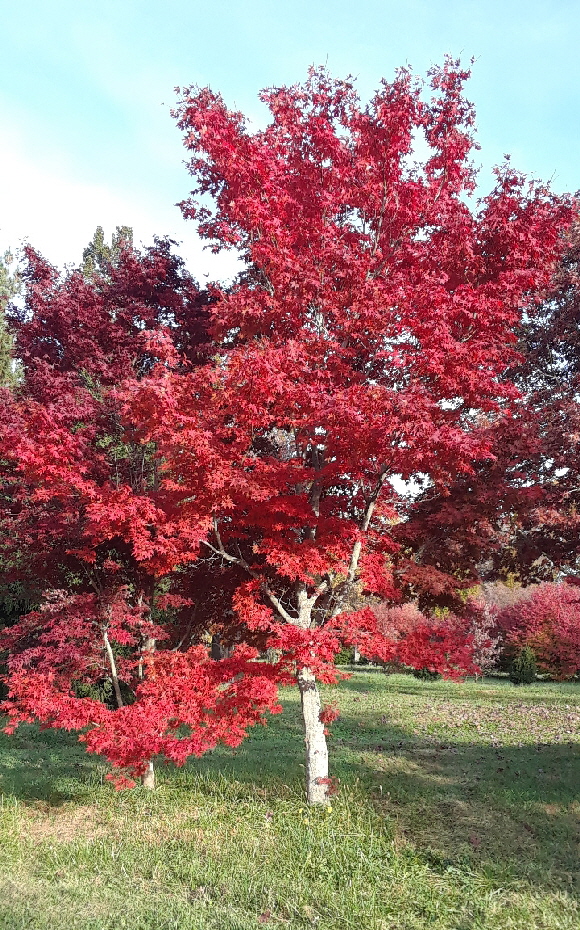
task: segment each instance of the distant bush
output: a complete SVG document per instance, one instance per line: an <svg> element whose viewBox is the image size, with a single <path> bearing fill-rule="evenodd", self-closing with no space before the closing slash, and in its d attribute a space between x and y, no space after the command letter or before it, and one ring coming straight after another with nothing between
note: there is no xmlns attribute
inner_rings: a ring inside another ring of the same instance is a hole
<svg viewBox="0 0 580 930"><path fill-rule="evenodd" d="M460 679L466 675L476 675L480 669L474 657L475 637L466 618L447 613L442 616L430 616L422 612L415 603L410 602L398 605L383 603L373 604L371 608L377 619L377 628L382 635L395 644L394 654L388 660L389 672L394 661L411 670L417 670L418 676L426 680L430 676Z"/></svg>
<svg viewBox="0 0 580 930"><path fill-rule="evenodd" d="M500 581L486 582L481 585L481 598L494 609L498 613L515 606L521 602L530 598L540 585L535 584L524 586L515 582L508 583Z"/></svg>
<svg viewBox="0 0 580 930"><path fill-rule="evenodd" d="M415 604L411 602L394 606L381 602L372 605L372 609L377 619L378 628L383 636L395 640L410 633L418 626L427 623L428 619Z"/></svg>
<svg viewBox="0 0 580 930"><path fill-rule="evenodd" d="M483 675L497 669L502 651L502 637L498 629L498 610L494 605L479 597L469 599L465 607L464 616L467 633L472 637L473 659Z"/></svg>
<svg viewBox="0 0 580 930"><path fill-rule="evenodd" d="M528 684L532 683L536 680L537 670L536 659L533 650L528 646L526 646L519 651L512 664L510 672L510 680L515 684Z"/></svg>
<svg viewBox="0 0 580 930"><path fill-rule="evenodd" d="M580 672L580 588L566 583L547 583L538 586L528 598L506 609L499 614L498 623L504 633L508 648L523 650L527 646L534 653L538 669L558 680L571 679Z"/></svg>
<svg viewBox="0 0 580 930"><path fill-rule="evenodd" d="M340 666L351 664L353 662L354 652L353 647L343 647L337 654L334 659L335 665Z"/></svg>
<svg viewBox="0 0 580 930"><path fill-rule="evenodd" d="M396 639L404 638L413 634L418 628L435 623L462 631L464 635L469 638L473 662L482 675L497 668L502 647L502 638L497 628L498 609L479 595L468 599L460 617L447 611L442 616L430 617L426 615L413 603L391 606L384 603L372 606L373 611L377 617L379 628L384 635ZM427 681L427 669L420 669L412 674Z"/></svg>
<svg viewBox="0 0 580 930"><path fill-rule="evenodd" d="M413 676L418 679L424 681L429 681L427 682L438 680L442 678L441 674L437 672L431 670L427 668L413 670Z"/></svg>

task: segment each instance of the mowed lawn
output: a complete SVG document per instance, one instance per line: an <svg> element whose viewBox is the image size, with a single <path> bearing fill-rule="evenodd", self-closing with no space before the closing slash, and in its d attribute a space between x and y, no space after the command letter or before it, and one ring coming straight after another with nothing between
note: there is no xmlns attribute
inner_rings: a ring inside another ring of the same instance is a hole
<svg viewBox="0 0 580 930"><path fill-rule="evenodd" d="M340 778L340 789L329 811L305 811L302 796L302 740L297 693L284 693L285 712L254 732L237 752L219 751L180 770L160 767L160 787L153 795L141 789L117 793L103 779L107 766L84 753L74 736L24 727L13 737L0 736L0 927L4 930L248 930L262 928L317 928L321 930L512 930L579 930L580 918L580 685L514 686L507 682L427 683L370 669L357 671L349 681L325 690L325 699L338 703L342 716L331 728L332 773Z"/></svg>

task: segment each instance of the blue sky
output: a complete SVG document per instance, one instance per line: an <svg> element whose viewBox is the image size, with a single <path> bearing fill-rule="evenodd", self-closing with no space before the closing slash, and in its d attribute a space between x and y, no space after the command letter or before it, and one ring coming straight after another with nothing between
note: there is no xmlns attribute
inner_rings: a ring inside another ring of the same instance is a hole
<svg viewBox="0 0 580 930"><path fill-rule="evenodd" d="M482 193L491 186L490 167L510 152L513 166L542 179L552 178L556 191L580 189L580 1L576 0L364 0L269 2L265 0L216 0L212 3L178 0L95 0L1 0L0 107L0 250L26 237L54 263L77 262L97 223L109 234L117 223L133 225L137 239L148 243L155 232L183 240L182 251L195 275L225 276L232 269L231 258L213 258L201 249L191 223L186 225L174 203L186 196L190 188L180 136L168 113L175 100L174 87L197 83L221 91L226 100L260 123L266 116L256 95L261 87L300 82L310 64L326 63L335 76L355 75L361 97L368 98L382 77L391 78L397 65L410 64L419 75L448 54L476 60L466 94L476 104Z"/></svg>

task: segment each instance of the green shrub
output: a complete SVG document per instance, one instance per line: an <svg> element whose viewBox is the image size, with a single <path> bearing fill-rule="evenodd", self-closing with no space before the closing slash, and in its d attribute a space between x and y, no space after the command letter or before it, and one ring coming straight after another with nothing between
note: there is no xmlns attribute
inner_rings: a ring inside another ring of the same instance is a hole
<svg viewBox="0 0 580 930"><path fill-rule="evenodd" d="M336 665L343 665L352 664L354 656L354 651L352 647L343 647L340 651L335 657L334 661Z"/></svg>
<svg viewBox="0 0 580 930"><path fill-rule="evenodd" d="M433 681L441 679L441 674L426 668L412 670L414 677L423 681Z"/></svg>
<svg viewBox="0 0 580 930"><path fill-rule="evenodd" d="M512 663L510 671L510 680L516 684L529 684L535 682L537 673L536 660L534 652L528 645L520 650Z"/></svg>

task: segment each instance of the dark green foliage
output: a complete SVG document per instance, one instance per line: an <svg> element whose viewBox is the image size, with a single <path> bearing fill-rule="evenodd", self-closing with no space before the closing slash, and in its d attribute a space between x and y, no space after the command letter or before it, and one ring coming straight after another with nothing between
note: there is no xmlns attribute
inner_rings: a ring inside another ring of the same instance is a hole
<svg viewBox="0 0 580 930"><path fill-rule="evenodd" d="M12 382L12 338L7 329L4 314L0 307L0 387L4 387Z"/></svg>
<svg viewBox="0 0 580 930"><path fill-rule="evenodd" d="M128 226L117 226L109 246L105 241L103 227L98 226L91 241L83 251L83 258L81 269L85 277L91 278L97 273L106 275L110 267L117 264L121 251L125 247L131 247L133 243L133 229Z"/></svg>
<svg viewBox="0 0 580 930"><path fill-rule="evenodd" d="M537 673L536 661L534 652L530 647L526 646L516 656L512 664L510 672L510 680L516 684L530 684L535 682Z"/></svg>
<svg viewBox="0 0 580 930"><path fill-rule="evenodd" d="M345 645L335 657L335 664L340 666L352 664L354 656L354 651L352 647L346 647Z"/></svg>
<svg viewBox="0 0 580 930"><path fill-rule="evenodd" d="M4 581L2 573L6 567L0 557L0 631L18 621L23 614L33 609L35 605L26 595L20 585ZM0 702L6 699L8 695L8 688L2 678L7 673L6 660L6 652L0 652Z"/></svg>
<svg viewBox="0 0 580 930"><path fill-rule="evenodd" d="M431 670L426 668L419 669L413 670L413 676L418 679L422 681L430 682L438 680L442 677L440 673Z"/></svg>
<svg viewBox="0 0 580 930"><path fill-rule="evenodd" d="M13 339L7 325L5 313L7 306L20 291L21 281L19 272L10 267L14 261L12 253L8 250L0 258L0 387L11 386L17 380L13 356Z"/></svg>
<svg viewBox="0 0 580 930"><path fill-rule="evenodd" d="M111 680L104 678L94 682L73 682L73 686L72 690L76 697L83 698L87 698L104 704L110 709L116 709L116 701ZM134 693L122 680L120 686L123 702L127 706L134 702Z"/></svg>

